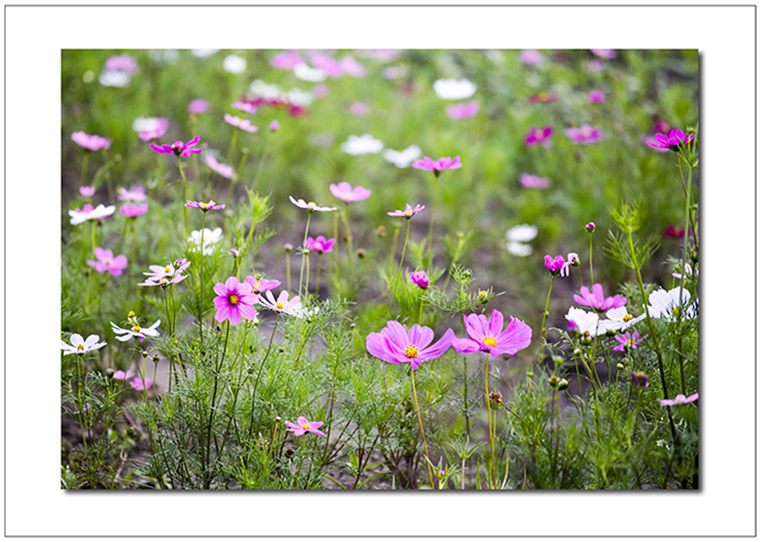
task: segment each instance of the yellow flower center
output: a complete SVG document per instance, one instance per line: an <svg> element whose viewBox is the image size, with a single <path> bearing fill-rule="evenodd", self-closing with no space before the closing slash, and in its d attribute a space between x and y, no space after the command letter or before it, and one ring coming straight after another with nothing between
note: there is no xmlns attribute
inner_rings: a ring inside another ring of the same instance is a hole
<svg viewBox="0 0 760 542"><path fill-rule="evenodd" d="M80 351L84 351L85 348L83 344L79 344L77 347L77 350Z"/></svg>
<svg viewBox="0 0 760 542"><path fill-rule="evenodd" d="M202 202L201 205L201 207L206 208L210 207L210 204L208 203Z"/></svg>
<svg viewBox="0 0 760 542"><path fill-rule="evenodd" d="M590 337L590 332L586 331L583 334L584 337Z"/></svg>
<svg viewBox="0 0 760 542"><path fill-rule="evenodd" d="M493 338L491 337L486 337L481 341L485 344L491 347L493 347L497 345L497 341Z"/></svg>
<svg viewBox="0 0 760 542"><path fill-rule="evenodd" d="M309 430L310 428L310 424L306 423L303 423L301 427L306 430Z"/></svg>
<svg viewBox="0 0 760 542"><path fill-rule="evenodd" d="M672 310L672 314L674 315L678 315L679 312L679 308L677 307L673 307Z"/></svg>
<svg viewBox="0 0 760 542"><path fill-rule="evenodd" d="M238 304L239 300L239 298L237 295L233 294L231 294L228 299L230 304L233 305L234 305Z"/></svg>
<svg viewBox="0 0 760 542"><path fill-rule="evenodd" d="M141 329L139 325L135 325L132 329L133 332L140 332Z"/></svg>
<svg viewBox="0 0 760 542"><path fill-rule="evenodd" d="M284 308L284 304L280 302L279 301L276 305L277 310L278 309L282 309Z"/></svg>
<svg viewBox="0 0 760 542"><path fill-rule="evenodd" d="M134 312L132 311L131 310L128 314L128 318L134 318L136 316Z"/></svg>
<svg viewBox="0 0 760 542"><path fill-rule="evenodd" d="M622 320L625 322L627 322L633 319L632 315L628 314L627 314L623 316Z"/></svg>
<svg viewBox="0 0 760 542"><path fill-rule="evenodd" d="M488 295L486 291L481 290L481 291L478 292L478 297L481 299L485 298Z"/></svg>
<svg viewBox="0 0 760 542"><path fill-rule="evenodd" d="M351 194L345 194L344 200L345 199L347 201L351 200Z"/></svg>
<svg viewBox="0 0 760 542"><path fill-rule="evenodd" d="M627 342L628 346L633 346L634 344L634 340L631 338L630 340L629 338Z"/></svg>
<svg viewBox="0 0 760 542"><path fill-rule="evenodd" d="M165 269L165 273L170 273L172 270L173 269L169 266L166 266Z"/></svg>
<svg viewBox="0 0 760 542"><path fill-rule="evenodd" d="M417 357L419 353L417 347L413 345L410 345L406 347L405 352L405 356L408 358L413 359Z"/></svg>
<svg viewBox="0 0 760 542"><path fill-rule="evenodd" d="M314 202L308 202L308 206L312 207L316 207L316 203Z"/></svg>

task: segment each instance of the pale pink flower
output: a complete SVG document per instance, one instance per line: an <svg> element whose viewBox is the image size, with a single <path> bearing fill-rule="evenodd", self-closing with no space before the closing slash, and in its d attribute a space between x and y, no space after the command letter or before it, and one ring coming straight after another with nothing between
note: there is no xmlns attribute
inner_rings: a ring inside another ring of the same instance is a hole
<svg viewBox="0 0 760 542"><path fill-rule="evenodd" d="M202 99L193 99L188 105L188 112L194 114L202 114L207 112L209 108L209 104L206 100Z"/></svg>
<svg viewBox="0 0 760 542"><path fill-rule="evenodd" d="M479 111L480 107L477 101L474 100L466 103L451 105L446 108L446 115L450 118L459 120L473 118Z"/></svg>
<svg viewBox="0 0 760 542"><path fill-rule="evenodd" d="M250 133L254 133L258 132L258 127L252 124L250 120L246 119L241 119L240 117L229 115L231 114L225 114L224 117L225 122L235 127Z"/></svg>

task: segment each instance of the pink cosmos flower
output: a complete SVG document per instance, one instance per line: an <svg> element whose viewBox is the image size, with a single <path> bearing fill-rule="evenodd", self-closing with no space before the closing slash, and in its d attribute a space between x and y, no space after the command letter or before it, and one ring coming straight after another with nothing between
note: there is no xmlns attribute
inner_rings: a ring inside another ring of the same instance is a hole
<svg viewBox="0 0 760 542"><path fill-rule="evenodd" d="M615 58L616 54L614 50L610 49L589 49L592 53L601 58L607 59L611 59Z"/></svg>
<svg viewBox="0 0 760 542"><path fill-rule="evenodd" d="M582 144L591 144L599 142L603 139L604 133L602 129L598 127L593 127L587 124L584 124L579 128L570 127L565 130L566 135L573 143Z"/></svg>
<svg viewBox="0 0 760 542"><path fill-rule="evenodd" d="M162 154L173 154L177 156L181 156L186 157L196 153L200 153L203 149L191 148L199 142L199 136L196 136L186 143L181 141L177 141L171 145L165 144L160 146L151 143L150 147L156 152Z"/></svg>
<svg viewBox="0 0 760 542"><path fill-rule="evenodd" d="M179 259L172 264L168 264L164 266L158 265L149 265L150 272L142 273L148 277L143 283L138 284L142 286L161 286L163 287L183 281L188 276L180 274L190 266L191 262L184 259Z"/></svg>
<svg viewBox="0 0 760 542"><path fill-rule="evenodd" d="M598 72L603 70L605 66L603 62L601 60L595 59L590 61L586 64L587 69L592 72Z"/></svg>
<svg viewBox="0 0 760 542"><path fill-rule="evenodd" d="M287 427L286 431L290 431L294 433L294 436L301 436L308 432L310 432L320 436L326 437L326 434L318 430L325 422L310 422L305 417L301 416L297 418L297 424L289 421L285 421Z"/></svg>
<svg viewBox="0 0 760 542"><path fill-rule="evenodd" d="M520 60L523 64L530 65L538 64L543 62L544 57L539 51L535 50L525 50L520 53Z"/></svg>
<svg viewBox="0 0 760 542"><path fill-rule="evenodd" d="M337 184L330 184L330 190L333 195L347 204L349 204L355 201L361 201L370 197L371 191L360 186L353 187L347 182L342 182Z"/></svg>
<svg viewBox="0 0 760 542"><path fill-rule="evenodd" d="M113 373L112 377L117 380L127 380L131 379L134 375L134 374L131 370L127 370L126 374L123 370L118 370Z"/></svg>
<svg viewBox="0 0 760 542"><path fill-rule="evenodd" d="M665 121L661 120L656 123L652 128L653 133L654 132L660 132L667 133L671 128L669 124Z"/></svg>
<svg viewBox="0 0 760 542"><path fill-rule="evenodd" d="M328 240L323 236L319 235L316 239L309 237L305 245L305 249L319 253L332 252L332 248L336 241L334 238Z"/></svg>
<svg viewBox="0 0 760 542"><path fill-rule="evenodd" d="M436 161L426 156L423 159L414 161L412 164L412 168L428 171L432 171L437 177L441 171L452 169L457 169L462 167L459 156L454 157L453 159L449 157L444 157L440 158Z"/></svg>
<svg viewBox="0 0 760 542"><path fill-rule="evenodd" d="M211 155L206 155L206 161L207 165L221 176L227 179L232 179L234 175L233 167L219 162Z"/></svg>
<svg viewBox="0 0 760 542"><path fill-rule="evenodd" d="M326 72L331 77L337 77L343 74L343 69L338 61L329 56L319 52L312 52L310 55L310 59L312 66Z"/></svg>
<svg viewBox="0 0 760 542"><path fill-rule="evenodd" d="M386 213L392 217L403 217L409 219L422 210L426 207L418 204L413 208L407 203L404 211L398 210L391 212Z"/></svg>
<svg viewBox="0 0 760 542"><path fill-rule="evenodd" d="M540 129L532 126L529 132L524 141L527 146L531 146L544 143L549 139L553 132L553 126L546 126Z"/></svg>
<svg viewBox="0 0 760 542"><path fill-rule="evenodd" d="M479 111L479 102L474 100L466 103L451 105L446 108L446 114L449 118L459 120L473 118Z"/></svg>
<svg viewBox="0 0 760 542"><path fill-rule="evenodd" d="M281 282L276 280L266 280L257 275L257 277L251 276L246 276L245 282L251 285L253 293L257 295L280 286Z"/></svg>
<svg viewBox="0 0 760 542"><path fill-rule="evenodd" d="M231 114L225 114L224 117L225 122L235 127L250 133L254 133L258 132L258 127L251 124L250 120L246 119L241 119L240 117L229 115Z"/></svg>
<svg viewBox="0 0 760 542"><path fill-rule="evenodd" d="M209 108L209 102L203 99L193 99L188 105L188 112L192 114L202 114L207 112Z"/></svg>
<svg viewBox="0 0 760 542"><path fill-rule="evenodd" d="M603 292L602 285L597 283L592 286L592 291L583 285L580 290L581 295L574 294L574 299L579 305L588 306L600 311L606 311L610 309L624 306L628 299L619 295L612 297L605 298Z"/></svg>
<svg viewBox="0 0 760 542"><path fill-rule="evenodd" d="M613 350L625 352L627 348L633 349L637 349L640 342L644 340L649 335L645 335L641 337L638 331L631 332L627 332L620 335L616 335L615 338L620 344L614 347Z"/></svg>
<svg viewBox="0 0 760 542"><path fill-rule="evenodd" d="M409 277L410 281L415 284L422 289L427 289L430 283L425 271L421 269L421 271L412 272Z"/></svg>
<svg viewBox="0 0 760 542"><path fill-rule="evenodd" d="M320 84L322 85L317 85L313 87L311 91L313 95L317 98L323 98L328 95L329 91L328 87L326 85Z"/></svg>
<svg viewBox="0 0 760 542"><path fill-rule="evenodd" d="M153 119L152 125L150 129L141 131L138 131L138 136L142 141L146 142L163 137L166 133L170 125L169 119L161 117Z"/></svg>
<svg viewBox="0 0 760 542"><path fill-rule="evenodd" d="M540 92L539 94L533 95L528 98L528 102L532 104L539 103L550 103L558 101L558 96L552 92L551 94L544 92Z"/></svg>
<svg viewBox="0 0 760 542"><path fill-rule="evenodd" d="M670 225L664 230L663 235L667 237L678 238L683 238L685 234L684 228L680 228Z"/></svg>
<svg viewBox="0 0 760 542"><path fill-rule="evenodd" d="M102 219L112 215L115 211L115 206L105 206L101 204L94 208L90 204L85 204L82 209L73 209L68 211L71 218L70 224L74 225L78 225L90 220L102 220Z"/></svg>
<svg viewBox="0 0 760 542"><path fill-rule="evenodd" d="M127 267L128 262L125 255L120 255L114 258L112 251L108 249L104 249L100 247L96 247L94 250L96 260L87 260L87 265L94 268L97 272L102 273L107 271L115 277L121 275L123 270Z"/></svg>
<svg viewBox="0 0 760 542"><path fill-rule="evenodd" d="M85 150L90 151L98 151L102 149L106 149L110 147L111 143L109 139L96 135L89 135L82 131L79 131L72 134L71 138L74 142Z"/></svg>
<svg viewBox="0 0 760 542"><path fill-rule="evenodd" d="M602 91L598 90L592 90L588 93L587 98L589 103L601 103L605 101L605 95Z"/></svg>
<svg viewBox="0 0 760 542"><path fill-rule="evenodd" d="M148 209L149 205L146 203L144 203L139 205L127 204L121 206L119 210L122 215L128 218L136 218L146 213Z"/></svg>
<svg viewBox="0 0 760 542"><path fill-rule="evenodd" d="M139 70L138 64L134 58L127 54L123 54L109 57L103 67L104 71L121 71L126 73L131 76L136 75Z"/></svg>
<svg viewBox="0 0 760 542"><path fill-rule="evenodd" d="M448 329L438 341L431 345L434 338L434 331L430 328L415 324L407 331L398 321L388 321L385 328L379 333L370 333L366 339L366 348L371 355L389 363L399 364L404 363L410 363L412 370L416 370L422 362L438 358L448 349L456 338L452 330Z"/></svg>
<svg viewBox="0 0 760 542"><path fill-rule="evenodd" d="M206 212L210 210L223 210L225 207L225 205L217 205L212 199L208 203L202 202L195 202L188 200L184 207L200 208L202 211Z"/></svg>
<svg viewBox="0 0 760 542"><path fill-rule="evenodd" d="M366 70L364 66L352 56L346 56L341 59L339 63L340 67L342 73L354 77L362 77L366 74Z"/></svg>
<svg viewBox="0 0 760 542"><path fill-rule="evenodd" d="M136 375L129 383L131 387L137 391L144 391L150 389L152 385L152 380L146 377L143 379Z"/></svg>
<svg viewBox="0 0 760 542"><path fill-rule="evenodd" d="M354 102L348 105L348 110L352 115L357 116L366 116L369 112L369 107L365 103L359 102Z"/></svg>
<svg viewBox="0 0 760 542"><path fill-rule="evenodd" d="M660 133L654 135L654 142L647 141L648 145L655 148L671 150L675 152L678 152L682 146L687 144L694 140L695 134L687 134L685 135L681 129L671 130L667 136Z"/></svg>
<svg viewBox="0 0 760 542"><path fill-rule="evenodd" d="M466 331L470 338L454 338L452 345L457 352L465 353L481 351L488 352L494 356L507 355L512 356L521 350L529 346L532 338L532 329L522 321L511 316L509 324L505 330L503 315L497 310L493 310L491 318L487 319L485 315L479 314L470 314L464 317Z"/></svg>
<svg viewBox="0 0 760 542"><path fill-rule="evenodd" d="M311 213L316 212L329 212L337 210L337 207L323 207L317 206L317 204L313 202L307 202L300 198L297 200L291 196L289 196L290 201L299 208L306 209Z"/></svg>
<svg viewBox="0 0 760 542"><path fill-rule="evenodd" d="M272 67L285 70L291 70L298 65L306 62L297 52L282 52L271 58L269 62Z"/></svg>
<svg viewBox="0 0 760 542"><path fill-rule="evenodd" d="M539 176L522 173L520 179L520 183L523 187L530 188L545 189L550 187L551 181L548 179L539 177Z"/></svg>
<svg viewBox="0 0 760 542"><path fill-rule="evenodd" d="M258 296L252 293L252 286L246 282L240 283L237 277L232 276L224 283L217 283L214 287L214 292L218 295L214 299L214 303L217 310L215 318L219 323L228 320L230 324L235 325L240 324L242 318L249 320L254 320L257 313L253 306L257 301Z"/></svg>
<svg viewBox="0 0 760 542"><path fill-rule="evenodd" d="M241 100L237 100L230 105L236 109L238 109L246 113L250 114L254 114L258 109L256 105Z"/></svg>
<svg viewBox="0 0 760 542"><path fill-rule="evenodd" d="M145 189L140 185L135 185L129 190L119 186L118 191L118 195L117 199L121 201L130 201L135 202L144 201L147 199L147 195L145 193Z"/></svg>
<svg viewBox="0 0 760 542"><path fill-rule="evenodd" d="M280 129L280 125L278 121L277 120L273 120L269 125L269 128L270 132L276 132Z"/></svg>
<svg viewBox="0 0 760 542"><path fill-rule="evenodd" d="M84 196L83 197L88 199L93 197L95 193L95 188L91 186L82 186L79 190L80 195Z"/></svg>
<svg viewBox="0 0 760 542"><path fill-rule="evenodd" d="M545 255L545 259L544 262L547 269L551 274L556 275L560 273L565 263L563 256L559 255L553 258L549 255Z"/></svg>
<svg viewBox="0 0 760 542"><path fill-rule="evenodd" d="M690 403L697 400L699 397L699 393L695 393L687 397L683 394L679 394L673 399L660 399L661 406L672 406L685 404Z"/></svg>
<svg viewBox="0 0 760 542"><path fill-rule="evenodd" d="M633 371L635 372L631 372L631 382L639 388L646 389L648 386L648 377L644 372L639 372Z"/></svg>

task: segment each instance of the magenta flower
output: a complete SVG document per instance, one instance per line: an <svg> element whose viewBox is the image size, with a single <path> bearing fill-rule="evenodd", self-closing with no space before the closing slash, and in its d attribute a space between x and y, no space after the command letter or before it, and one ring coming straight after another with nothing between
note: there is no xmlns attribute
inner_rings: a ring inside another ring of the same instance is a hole
<svg viewBox="0 0 760 542"><path fill-rule="evenodd" d="M452 345L457 352L465 353L481 351L488 352L493 356L508 355L512 356L519 351L529 346L532 338L532 329L522 321L511 316L509 324L506 329L503 329L504 322L503 315L497 310L493 310L490 320L484 315L470 314L464 317L465 329L470 338L454 338Z"/></svg>
<svg viewBox="0 0 760 542"><path fill-rule="evenodd" d="M206 161L207 165L221 176L227 179L232 179L234 175L233 167L219 162L211 155L206 155Z"/></svg>
<svg viewBox="0 0 760 542"><path fill-rule="evenodd" d="M280 286L281 282L276 280L267 280L263 279L259 276L255 277L251 276L246 276L245 282L251 285L253 293L257 295Z"/></svg>
<svg viewBox="0 0 760 542"><path fill-rule="evenodd" d="M574 294L574 299L579 305L588 306L600 311L606 311L610 309L624 306L628 299L619 295L612 297L605 298L603 292L602 285L597 283L592 286L592 291L583 285L580 290L581 295Z"/></svg>
<svg viewBox="0 0 760 542"><path fill-rule="evenodd" d="M641 135L641 141L647 145L654 148L657 152L662 153L666 153L670 150L669 147L659 147L660 143L658 141L655 137L647 135Z"/></svg>
<svg viewBox="0 0 760 542"><path fill-rule="evenodd" d="M414 324L408 332L398 321L389 321L380 333L370 333L366 339L366 348L371 355L389 363L399 364L404 363L410 363L412 370L416 370L422 362L438 358L448 349L456 338L452 330L448 329L438 342L431 344L434 338L434 331L430 328Z"/></svg>
<svg viewBox="0 0 760 542"><path fill-rule="evenodd" d="M555 276L561 272L564 266L565 262L563 256L559 255L553 258L549 255L545 255L545 259L544 260L545 266L550 273Z"/></svg>
<svg viewBox="0 0 760 542"><path fill-rule="evenodd" d="M306 209L311 213L316 212L329 212L337 210L337 207L323 207L317 206L317 204L313 202L307 202L300 198L297 200L291 196L289 196L290 201L299 208Z"/></svg>
<svg viewBox="0 0 760 542"><path fill-rule="evenodd" d="M169 119L160 117L162 118L158 118L152 119L150 129L138 131L138 136L142 141L146 142L163 137L166 133L170 125Z"/></svg>
<svg viewBox="0 0 760 542"><path fill-rule="evenodd" d="M94 268L97 272L102 273L107 271L115 277L121 275L123 270L127 267L128 262L125 255L114 256L111 250L98 247L94 249L96 260L87 260L87 265Z"/></svg>
<svg viewBox="0 0 760 542"><path fill-rule="evenodd" d="M479 111L480 107L478 102L474 100L466 103L451 105L446 108L446 114L449 118L459 120L473 118Z"/></svg>
<svg viewBox="0 0 760 542"><path fill-rule="evenodd" d="M428 288L430 282L424 270L412 272L409 277L410 281L415 284L422 289Z"/></svg>
<svg viewBox="0 0 760 542"><path fill-rule="evenodd" d="M347 204L349 204L355 201L361 201L370 197L371 191L360 186L353 187L347 182L342 182L338 184L330 184L330 190L333 195Z"/></svg>
<svg viewBox="0 0 760 542"><path fill-rule="evenodd" d="M192 114L202 114L207 112L209 108L209 104L206 100L202 99L193 99L188 105L188 112Z"/></svg>
<svg viewBox="0 0 760 542"><path fill-rule="evenodd" d="M149 207L147 203L144 203L139 205L129 204L122 205L119 210L122 215L128 218L136 218L146 213Z"/></svg>
<svg viewBox="0 0 760 542"><path fill-rule="evenodd" d="M627 348L628 349L637 349L640 342L644 340L649 335L645 335L641 337L638 331L632 332L627 332L620 335L616 335L615 338L620 344L619 344L612 349L617 351L621 351L625 352Z"/></svg>
<svg viewBox="0 0 760 542"><path fill-rule="evenodd" d="M654 132L663 132L663 133L667 132L671 129L669 124L665 121L662 120L657 122L657 123L653 125L652 130Z"/></svg>
<svg viewBox="0 0 760 542"><path fill-rule="evenodd" d="M246 282L240 283L237 277L232 276L224 283L217 283L214 287L214 292L218 295L214 299L214 303L217 310L215 318L219 323L228 320L231 325L239 325L242 317L248 320L254 320L257 313L253 306L258 301L258 296L252 293L252 286Z"/></svg>
<svg viewBox="0 0 760 542"><path fill-rule="evenodd" d="M539 103L552 103L558 101L558 96L553 93L540 92L539 94L533 95L528 98L528 102L532 104Z"/></svg>
<svg viewBox="0 0 760 542"><path fill-rule="evenodd" d="M436 161L426 156L423 159L414 161L412 164L412 168L428 171L432 171L437 177L441 171L452 169L457 169L462 167L459 156L454 157L453 159L449 157L444 157L440 158Z"/></svg>
<svg viewBox="0 0 760 542"><path fill-rule="evenodd" d="M652 147L660 149L666 149L678 152L682 146L686 145L694 140L695 134L687 134L685 135L681 129L671 130L667 136L660 133L654 135L655 142L647 141L647 144Z"/></svg>
<svg viewBox="0 0 760 542"><path fill-rule="evenodd" d="M413 208L407 203L404 211L398 210L391 212L386 213L392 217L403 217L409 219L422 210L426 207L418 204Z"/></svg>
<svg viewBox="0 0 760 542"><path fill-rule="evenodd" d="M600 58L609 59L615 58L616 54L614 50L610 49L590 49L591 52Z"/></svg>
<svg viewBox="0 0 760 542"><path fill-rule="evenodd" d="M697 400L699 397L699 393L695 393L687 397L683 394L679 394L673 399L660 399L661 406L672 406L685 404L690 403Z"/></svg>
<svg viewBox="0 0 760 542"><path fill-rule="evenodd" d="M142 391L150 389L152 385L152 380L146 377L143 379L136 375L129 383L131 387L137 391Z"/></svg>
<svg viewBox="0 0 760 542"><path fill-rule="evenodd" d="M523 187L530 188L545 189L550 187L551 181L548 179L539 177L539 176L522 173L520 179L520 183Z"/></svg>
<svg viewBox="0 0 760 542"><path fill-rule="evenodd" d="M280 125L278 121L277 120L273 120L269 125L269 128L270 132L276 132L280 129Z"/></svg>
<svg viewBox="0 0 760 542"><path fill-rule="evenodd" d="M305 63L304 59L298 54L294 52L284 52L278 54L271 58L269 62L272 67L285 70L291 70L300 64Z"/></svg>
<svg viewBox="0 0 760 542"><path fill-rule="evenodd" d="M602 91L598 90L592 90L588 93L587 98L589 103L601 103L605 101L605 95Z"/></svg>
<svg viewBox="0 0 760 542"><path fill-rule="evenodd" d="M131 190L126 189L122 187L118 187L118 195L117 199L121 201L130 201L134 202L145 201L147 198L144 188L140 185L134 185Z"/></svg>
<svg viewBox="0 0 760 542"><path fill-rule="evenodd" d="M595 227L596 227L594 222L590 222L585 225L585 229L590 233L592 233L595 231Z"/></svg>
<svg viewBox="0 0 760 542"><path fill-rule="evenodd" d="M127 54L123 54L109 57L103 67L104 71L121 71L126 73L131 76L136 75L139 70L138 64L134 58Z"/></svg>
<svg viewBox="0 0 760 542"><path fill-rule="evenodd" d="M294 436L301 436L308 432L310 432L320 436L326 437L326 434L318 430L325 422L310 422L305 417L301 416L297 418L297 424L289 421L285 421L287 427L286 431L290 431L294 433Z"/></svg>
<svg viewBox="0 0 760 542"><path fill-rule="evenodd" d="M684 238L685 232L683 228L676 227L672 225L670 225L664 230L663 235L667 237L678 238Z"/></svg>
<svg viewBox="0 0 760 542"><path fill-rule="evenodd" d="M332 248L336 241L334 238L328 240L323 236L319 235L316 239L309 237L305 245L305 249L319 253L332 252Z"/></svg>
<svg viewBox="0 0 760 542"><path fill-rule="evenodd" d="M525 50L520 53L520 60L523 64L530 65L538 64L543 62L544 57L539 51L535 50Z"/></svg>
<svg viewBox="0 0 760 542"><path fill-rule="evenodd" d="M235 127L250 133L254 133L258 132L258 127L252 124L250 120L246 119L241 119L240 117L229 115L231 114L225 114L224 117L225 122Z"/></svg>
<svg viewBox="0 0 760 542"><path fill-rule="evenodd" d="M95 193L95 188L91 186L82 186L79 190L80 195L88 199L93 197Z"/></svg>
<svg viewBox="0 0 760 542"><path fill-rule="evenodd" d="M602 129L598 127L593 127L587 124L583 124L580 128L569 127L565 131L566 136L574 143L579 144L591 144L596 143L602 140L604 136L604 133Z"/></svg>
<svg viewBox="0 0 760 542"><path fill-rule="evenodd" d="M633 371L635 372L631 372L631 382L639 388L646 389L648 386L648 377L644 372L639 372Z"/></svg>
<svg viewBox="0 0 760 542"><path fill-rule="evenodd" d="M102 149L106 149L110 147L111 143L109 139L96 135L89 135L82 131L79 131L72 134L71 138L74 142L85 150L90 151L98 151Z"/></svg>
<svg viewBox="0 0 760 542"><path fill-rule="evenodd" d="M210 210L223 210L225 207L225 205L217 205L212 199L208 203L202 202L195 202L188 200L184 207L200 208L202 211L206 212Z"/></svg>
<svg viewBox="0 0 760 542"><path fill-rule="evenodd" d="M162 154L173 154L177 156L181 156L186 157L196 153L200 153L204 149L196 149L192 147L199 142L199 136L196 136L186 143L179 141L176 142L171 145L165 144L160 146L151 143L150 147L156 152Z"/></svg>
<svg viewBox="0 0 760 542"><path fill-rule="evenodd" d="M524 141L527 146L531 146L544 143L549 139L553 132L553 126L546 126L540 129L532 126L529 132Z"/></svg>

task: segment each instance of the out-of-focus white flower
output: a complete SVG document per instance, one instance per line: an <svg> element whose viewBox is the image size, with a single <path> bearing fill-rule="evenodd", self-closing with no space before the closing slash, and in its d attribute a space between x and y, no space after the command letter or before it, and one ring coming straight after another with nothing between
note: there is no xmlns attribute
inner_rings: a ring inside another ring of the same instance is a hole
<svg viewBox="0 0 760 542"><path fill-rule="evenodd" d="M203 235L203 254L208 255L212 253L214 248L213 245L222 240L222 229L218 228L211 230L205 227ZM188 242L199 246L201 242L201 231L196 230L191 232L191 236L188 238Z"/></svg>
<svg viewBox="0 0 760 542"><path fill-rule="evenodd" d="M227 56L224 60L223 65L224 70L229 73L234 74L239 74L244 72L247 66L247 61L243 58L237 55L232 54Z"/></svg>
<svg viewBox="0 0 760 542"><path fill-rule="evenodd" d="M103 86L123 88L127 86L131 80L131 76L127 73L123 71L103 71L99 77L99 81Z"/></svg>
<svg viewBox="0 0 760 542"><path fill-rule="evenodd" d="M191 52L194 57L204 59L210 56L219 51L219 49L192 49Z"/></svg>
<svg viewBox="0 0 760 542"><path fill-rule="evenodd" d="M416 145L412 145L401 151L397 151L392 149L387 149L383 151L383 157L386 162L393 164L399 168L408 168L414 160L418 159L422 154L420 147Z"/></svg>
<svg viewBox="0 0 760 542"><path fill-rule="evenodd" d="M179 57L179 50L175 49L164 49L162 50L151 50L149 54L150 58L155 62L159 64L168 65L176 63Z"/></svg>
<svg viewBox="0 0 760 542"><path fill-rule="evenodd" d="M382 69L381 73L383 78L388 79L395 79L403 77L407 75L408 70L406 66L387 66Z"/></svg>
<svg viewBox="0 0 760 542"><path fill-rule="evenodd" d="M294 105L301 106L307 106L313 102L314 97L311 93L298 88L293 88L284 96L287 101Z"/></svg>
<svg viewBox="0 0 760 542"><path fill-rule="evenodd" d="M508 241L506 245L507 251L511 254L516 256L525 257L531 255L533 252L533 247L527 244L512 241Z"/></svg>
<svg viewBox="0 0 760 542"><path fill-rule="evenodd" d="M538 229L535 225L522 224L510 228L506 233L506 237L507 241L516 242L528 242L534 239L537 235Z"/></svg>
<svg viewBox="0 0 760 542"><path fill-rule="evenodd" d="M341 144L341 150L346 153L352 155L375 154L381 152L384 146L383 142L375 138L369 134L365 134L361 136L350 135L347 140L347 141Z"/></svg>
<svg viewBox="0 0 760 542"><path fill-rule="evenodd" d="M306 63L300 63L293 70L294 75L301 80L309 82L322 82L327 78L327 74L322 70L308 66Z"/></svg>
<svg viewBox="0 0 760 542"><path fill-rule="evenodd" d="M253 96L268 99L272 99L281 97L283 93L281 88L277 85L273 84L269 84L260 79L256 79L250 84L249 91Z"/></svg>
<svg viewBox="0 0 760 542"><path fill-rule="evenodd" d="M435 91L439 98L447 100L462 100L473 96L477 89L477 85L466 79L442 79L434 82L433 86Z"/></svg>

